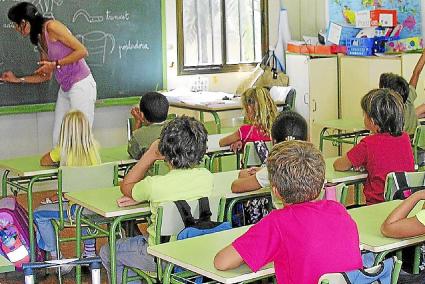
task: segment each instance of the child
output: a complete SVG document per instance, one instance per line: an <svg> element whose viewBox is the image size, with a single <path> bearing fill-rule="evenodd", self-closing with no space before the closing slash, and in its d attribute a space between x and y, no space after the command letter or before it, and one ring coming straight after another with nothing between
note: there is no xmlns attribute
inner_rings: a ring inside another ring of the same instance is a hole
<svg viewBox="0 0 425 284"><path fill-rule="evenodd" d="M250 124L242 125L237 131L230 135L220 139L219 144L221 147L229 145L232 150L235 151L242 149L247 142L264 141L270 141L271 139L270 135L272 124L277 115L277 108L267 88L255 87L257 88L251 88L244 92L241 97L241 101L246 117Z"/></svg>
<svg viewBox="0 0 425 284"><path fill-rule="evenodd" d="M425 48L422 54L415 67L411 77L409 83L402 77L398 75L391 73L385 73L381 74L379 84L379 88L388 88L399 93L403 99L404 107L404 125L403 129L410 135L413 135L418 124L418 117L425 117L425 104L420 105L415 111L414 102L417 97L416 89L419 78L424 66L425 62Z"/></svg>
<svg viewBox="0 0 425 284"><path fill-rule="evenodd" d="M271 185L274 194L280 198L285 205L283 209L274 210L257 224L252 226L247 232L217 254L214 260L215 267L220 270L227 270L235 268L245 262L253 271L257 271L269 262L273 262L278 283L317 283L320 276L326 273L341 271L347 271L361 268L362 264L359 246L359 239L356 225L342 205L336 202L327 200L315 201L322 189L325 178L325 164L321 153L310 143L302 141L288 141L274 145L267 162Z"/></svg>
<svg viewBox="0 0 425 284"><path fill-rule="evenodd" d="M407 172L414 171L414 161L408 133L402 132L403 126L403 105L401 96L397 93L389 89L376 89L371 91L362 98L361 104L364 114L364 122L366 129L371 130L371 135L364 138L345 155L334 162L334 169L338 171L344 171L348 170L352 167L356 168L363 167L367 170L368 176L364 185L364 192L367 205L378 203L384 201L384 187L387 174L391 172Z"/></svg>
<svg viewBox="0 0 425 284"><path fill-rule="evenodd" d="M271 132L272 140L274 144L284 141L297 140L307 140L307 123L301 115L295 112L289 111L283 111L276 119L273 124ZM252 191L269 186L269 181L268 172L266 167L261 168L252 168L245 170L241 170L239 174L239 178L232 183L232 192L237 193Z"/></svg>
<svg viewBox="0 0 425 284"><path fill-rule="evenodd" d="M59 162L61 166L86 166L100 164L101 162L98 150L95 143L88 120L82 112L77 110L72 110L65 115L62 123L60 131L59 143L54 149L43 156L40 161L40 165L55 165ZM42 249L50 253L52 259L57 259L56 244L56 239L53 227L51 223L51 219L59 219L59 208L57 203L41 205L34 212L34 221L37 225L38 229L37 240L38 246ZM84 242L84 248L83 257L91 257L95 256L95 240L91 239ZM64 205L64 216L67 216L67 202ZM56 195L50 200L56 202L58 198L63 198ZM66 269L61 271L64 273Z"/></svg>
<svg viewBox="0 0 425 284"><path fill-rule="evenodd" d="M162 129L164 125L164 121L167 119L169 104L165 96L156 92L150 92L143 95L140 100L139 108L135 107L130 111L135 120L135 124L131 138L128 143L128 152L131 157L135 159L140 159L143 154L149 147L152 142L159 138Z"/></svg>
<svg viewBox="0 0 425 284"><path fill-rule="evenodd" d="M206 168L196 168L202 160L207 148L207 132L204 126L193 118L182 116L171 121L162 129L160 140L156 140L123 180L120 187L124 196L117 201L119 206L129 206L144 201L149 201L152 215L150 224L148 228L149 237L141 236L121 239L116 242L117 283L121 283L124 266L134 267L146 271L156 271L156 264L153 257L147 254L147 246L155 244L156 213L158 204L162 202L181 200L191 200L210 195L213 187L213 176ZM171 171L163 176L151 176L145 177L146 172L155 161L164 159L169 164ZM109 271L109 263L110 259L109 244L101 248L100 254L104 267Z"/></svg>

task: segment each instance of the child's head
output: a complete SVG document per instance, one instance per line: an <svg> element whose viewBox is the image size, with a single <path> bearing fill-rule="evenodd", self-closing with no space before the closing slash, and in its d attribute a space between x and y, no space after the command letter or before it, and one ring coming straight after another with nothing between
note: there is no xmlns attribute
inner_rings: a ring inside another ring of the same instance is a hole
<svg viewBox="0 0 425 284"><path fill-rule="evenodd" d="M285 203L301 203L310 201L317 198L323 186L325 178L325 163L323 158L321 152L308 142L294 140L279 143L274 145L267 160L267 166L269 174L269 180L274 191L282 198Z"/></svg>
<svg viewBox="0 0 425 284"><path fill-rule="evenodd" d="M403 105L401 96L397 93L387 88L382 89L376 89L372 90L363 97L361 101L361 107L364 112L365 118L365 126L374 132L383 133L389 133L393 136L398 136L402 134L404 120L403 113Z"/></svg>
<svg viewBox="0 0 425 284"><path fill-rule="evenodd" d="M241 97L242 104L248 120L254 125L258 126L263 132L270 135L273 122L277 115L277 108L267 88L255 87L257 88L251 88L244 92Z"/></svg>
<svg viewBox="0 0 425 284"><path fill-rule="evenodd" d="M70 110L65 116L62 121L59 140L59 146L61 150L61 165L76 166L94 165L100 162L99 154L94 144L91 128L87 119L82 111L76 110Z"/></svg>
<svg viewBox="0 0 425 284"><path fill-rule="evenodd" d="M380 75L379 88L387 88L392 90L400 94L402 98L404 103L406 102L410 91L408 82L402 77L393 73L384 73Z"/></svg>
<svg viewBox="0 0 425 284"><path fill-rule="evenodd" d="M158 123L162 122L166 120L168 114L169 104L167 98L162 94L155 92L150 92L145 94L141 97L139 106L140 110L147 122L152 123Z"/></svg>
<svg viewBox="0 0 425 284"><path fill-rule="evenodd" d="M162 130L159 145L159 152L164 156L166 161L175 169L185 169L192 168L199 164L205 155L207 147L207 139L208 135L204 125L192 117L182 116L170 121Z"/></svg>
<svg viewBox="0 0 425 284"><path fill-rule="evenodd" d="M299 114L295 112L291 111L282 111L277 117L272 126L271 135L274 143L279 143L285 141L295 140L299 140L306 141L307 139L307 123L305 119Z"/></svg>

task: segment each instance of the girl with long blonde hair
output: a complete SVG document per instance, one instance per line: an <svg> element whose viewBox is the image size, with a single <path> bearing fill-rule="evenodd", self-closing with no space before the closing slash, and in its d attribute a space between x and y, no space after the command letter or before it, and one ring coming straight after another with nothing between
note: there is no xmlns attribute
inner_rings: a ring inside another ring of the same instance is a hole
<svg viewBox="0 0 425 284"><path fill-rule="evenodd" d="M78 110L72 110L65 115L62 122L59 141L55 148L43 156L40 161L40 164L46 166L56 165L65 166L88 166L102 163L101 162L96 143L93 137L89 123L84 113ZM59 219L59 207L57 203L58 196L54 194L51 198L47 198L43 205L37 208L34 212L34 220L38 227L37 242L40 248L50 253L52 260L58 257L56 250L56 239L53 227L51 223L51 219ZM84 240L84 248L83 257L91 257L95 256L95 239ZM69 272L72 268L71 266L60 269L63 274ZM64 216L66 216L68 204L64 202ZM87 231L83 228L83 235Z"/></svg>
<svg viewBox="0 0 425 284"><path fill-rule="evenodd" d="M247 142L264 141L271 141L271 131L272 125L277 115L277 108L270 94L268 89L259 87L254 88L250 88L242 94L241 101L245 114L245 118L248 123L243 125L235 132L223 138L219 142L220 146L225 146L230 145L231 149L235 151L242 149Z"/></svg>

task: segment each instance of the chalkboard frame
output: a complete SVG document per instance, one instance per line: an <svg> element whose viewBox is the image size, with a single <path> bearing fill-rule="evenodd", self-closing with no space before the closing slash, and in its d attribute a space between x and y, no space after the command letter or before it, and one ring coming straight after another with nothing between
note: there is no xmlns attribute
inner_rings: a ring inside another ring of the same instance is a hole
<svg viewBox="0 0 425 284"><path fill-rule="evenodd" d="M45 103L41 104L28 104L24 105L8 106L0 107L0 116L9 115L29 113L50 112L54 111L55 107L55 103ZM163 82L164 89L166 89L167 83L167 66L166 43L166 0L161 0L161 11L162 53L162 62ZM124 97L122 98L113 98L101 99L96 101L96 108L104 107L119 106L131 105L139 103L140 97Z"/></svg>

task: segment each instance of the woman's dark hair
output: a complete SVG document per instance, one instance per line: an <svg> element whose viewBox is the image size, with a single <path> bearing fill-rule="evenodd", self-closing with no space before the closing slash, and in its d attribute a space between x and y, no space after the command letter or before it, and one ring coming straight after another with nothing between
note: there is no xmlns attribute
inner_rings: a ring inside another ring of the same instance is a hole
<svg viewBox="0 0 425 284"><path fill-rule="evenodd" d="M308 129L306 120L299 114L293 111L282 111L277 117L274 122L272 126L271 135L275 143L279 143L283 141L298 140L307 141L307 131Z"/></svg>
<svg viewBox="0 0 425 284"><path fill-rule="evenodd" d="M42 28L43 24L47 19L43 17L42 13L37 10L36 6L30 3L26 2L22 2L15 5L9 9L8 14L8 18L13 22L19 25L24 20L29 22L31 26L30 35L30 40L32 44L38 46L39 40L39 36L42 32Z"/></svg>
<svg viewBox="0 0 425 284"><path fill-rule="evenodd" d="M159 145L159 152L165 157L165 161L169 162L174 169L186 169L195 167L201 162L206 152L208 134L203 124L192 117L182 116L170 121L162 130Z"/></svg>
<svg viewBox="0 0 425 284"><path fill-rule="evenodd" d="M388 133L394 136L399 136L402 134L404 122L402 98L399 93L387 88L375 89L367 93L361 100L361 107L364 112L373 122L373 123L379 127L379 133Z"/></svg>

